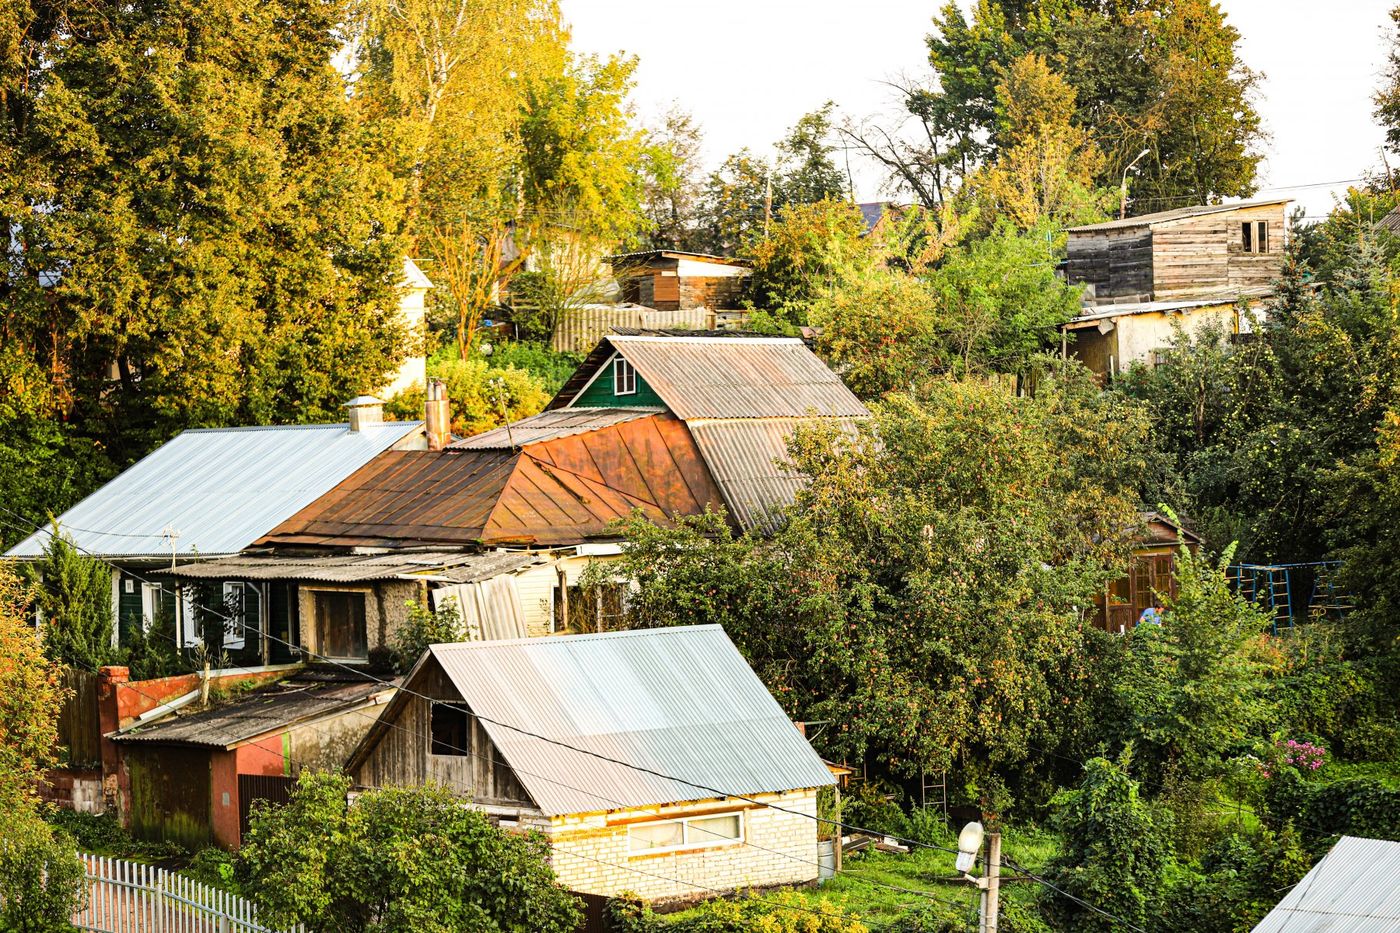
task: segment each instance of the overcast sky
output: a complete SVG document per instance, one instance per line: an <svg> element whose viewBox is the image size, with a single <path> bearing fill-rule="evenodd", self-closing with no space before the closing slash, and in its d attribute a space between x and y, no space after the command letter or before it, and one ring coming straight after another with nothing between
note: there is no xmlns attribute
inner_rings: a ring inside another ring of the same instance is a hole
<svg viewBox="0 0 1400 933"><path fill-rule="evenodd" d="M640 58L636 103L643 118L654 118L674 102L693 113L705 129L708 158L714 163L743 146L765 151L800 115L831 99L851 117L894 112L892 93L883 81L901 73L927 75L925 38L940 0L714 0L701 4L679 4L662 0L561 0L577 50L600 53L624 51ZM1392 0L1221 0L1231 22L1241 31L1244 62L1265 75L1259 106L1270 135L1261 172L1262 186L1297 186L1352 179L1378 163L1382 135L1372 119L1370 101L1384 58L1383 30ZM1261 194L1295 196L1311 214L1327 212L1333 189L1315 187L1277 191L1270 188ZM853 163L858 200L878 199L879 174Z"/></svg>

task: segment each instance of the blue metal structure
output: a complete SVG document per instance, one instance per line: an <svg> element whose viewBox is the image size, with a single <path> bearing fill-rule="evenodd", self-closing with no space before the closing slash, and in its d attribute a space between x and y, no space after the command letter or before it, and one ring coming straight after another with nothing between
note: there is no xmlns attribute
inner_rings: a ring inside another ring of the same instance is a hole
<svg viewBox="0 0 1400 933"><path fill-rule="evenodd" d="M1348 599L1335 584L1335 572L1341 566L1339 561L1278 564L1234 564L1229 569L1229 579L1237 593L1270 613L1274 634L1318 617L1341 619L1351 607ZM1304 593L1308 594L1306 601L1300 598Z"/></svg>

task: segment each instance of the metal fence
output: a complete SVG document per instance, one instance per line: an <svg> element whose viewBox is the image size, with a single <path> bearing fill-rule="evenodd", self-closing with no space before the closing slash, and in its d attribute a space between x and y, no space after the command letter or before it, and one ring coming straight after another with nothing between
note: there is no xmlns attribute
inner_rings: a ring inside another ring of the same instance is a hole
<svg viewBox="0 0 1400 933"><path fill-rule="evenodd" d="M245 899L158 867L103 857L89 856L85 858L90 899L86 907L74 915L72 922L77 929L107 933L283 933L259 923L255 906ZM304 933L303 928L298 926L285 933Z"/></svg>

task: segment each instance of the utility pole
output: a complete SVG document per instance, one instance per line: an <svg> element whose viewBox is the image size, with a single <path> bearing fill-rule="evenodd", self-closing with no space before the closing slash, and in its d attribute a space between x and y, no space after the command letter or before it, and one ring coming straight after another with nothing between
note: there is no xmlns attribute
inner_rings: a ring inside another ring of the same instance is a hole
<svg viewBox="0 0 1400 933"><path fill-rule="evenodd" d="M773 162L771 156L767 163L765 177L764 216L764 225L763 229L765 238L768 236L772 210L772 186Z"/></svg>
<svg viewBox="0 0 1400 933"><path fill-rule="evenodd" d="M1132 160L1124 170L1120 187L1120 220L1125 219L1126 215L1127 189L1127 176L1140 160L1149 154L1150 150L1145 148Z"/></svg>
<svg viewBox="0 0 1400 933"><path fill-rule="evenodd" d="M979 887L982 887L981 933L997 933L999 917L999 881L1001 862L1001 833L989 833L987 837L988 846L987 855L987 870L984 878L980 880Z"/></svg>

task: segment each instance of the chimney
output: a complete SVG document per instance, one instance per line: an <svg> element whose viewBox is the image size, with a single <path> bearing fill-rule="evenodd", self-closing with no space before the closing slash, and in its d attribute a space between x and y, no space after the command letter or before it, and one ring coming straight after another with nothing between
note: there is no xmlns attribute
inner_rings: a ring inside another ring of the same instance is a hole
<svg viewBox="0 0 1400 933"><path fill-rule="evenodd" d="M425 412L425 425L428 450L442 450L451 441L450 426L450 405L445 385L441 380L433 379L428 382L426 393Z"/></svg>
<svg viewBox="0 0 1400 933"><path fill-rule="evenodd" d="M345 405L349 413L349 430L358 433L370 428L380 425L383 421L383 404L381 400L373 396L364 395L354 398Z"/></svg>

